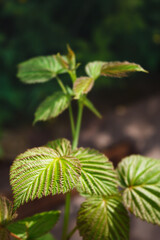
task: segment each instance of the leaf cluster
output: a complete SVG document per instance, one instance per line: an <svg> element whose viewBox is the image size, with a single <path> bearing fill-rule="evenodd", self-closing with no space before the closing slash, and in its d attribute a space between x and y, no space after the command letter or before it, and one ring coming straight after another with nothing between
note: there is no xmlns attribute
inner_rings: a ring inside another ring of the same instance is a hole
<svg viewBox="0 0 160 240"><path fill-rule="evenodd" d="M61 193L65 194L75 188L80 194L86 198L85 202L81 206L77 218L77 227L84 240L101 240L105 239L110 240L125 240L129 239L129 212L142 219L151 223L160 225L160 203L159 199L160 185L160 161L136 155L134 155L121 160L116 170L105 155L94 149L86 148L77 148L78 136L80 128L80 119L82 112L82 105L87 106L93 113L99 117L101 116L87 96L97 80L101 76L120 78L126 76L130 73L138 71L147 72L139 65L134 63L124 62L108 62L96 61L88 63L85 67L86 76L77 77L76 70L80 64L76 64L76 57L69 45L67 55L60 55L60 54L44 57L38 57L27 61L19 65L18 77L25 83L34 83L45 82L56 78L61 90L56 92L41 103L35 114L35 118L34 122L47 120L56 117L68 107L70 113L73 141L72 145L67 139L59 139L49 142L44 146L30 149L18 156L14 161L11 167L10 174L10 182L12 187L14 198L14 211L22 204L26 203L30 200L44 196L53 195ZM21 239L30 239L39 237L39 231L43 236L54 225L58 218L59 212L52 211L8 225L7 230L13 233ZM80 107L76 128L72 113L71 104L71 100L77 100ZM72 83L72 88L65 86L58 75L66 73L69 75ZM44 224L43 233L37 229ZM2 214L1 220L5 219Z"/></svg>
<svg viewBox="0 0 160 240"><path fill-rule="evenodd" d="M43 97L45 92L50 92L50 84L44 87L40 86L37 88L28 88L19 84L15 77L15 66L19 62L32 56L34 56L55 52L58 48L63 52L66 40L77 49L77 53L80 60L84 63L92 59L135 59L152 71L159 72L159 68L160 56L159 52L160 34L159 30L160 16L159 12L160 6L160 1L156 0L140 1L132 1L128 0L121 2L114 0L90 2L85 0L76 3L72 0L69 5L66 0L62 0L59 4L59 0L37 1L31 1L21 0L17 1L9 0L0 2L0 18L3 25L0 30L0 60L1 64L0 69L1 75L0 110L1 108L0 123L2 126L6 126L6 122L11 124L20 122L19 116L24 110L24 105L28 107L28 99L32 97L32 103L25 112L24 121L28 116L30 117L36 105ZM138 87L138 81L130 82L127 85L127 91L134 86ZM155 79L148 82L141 80L150 87L157 85ZM73 11L71 6L75 6Z"/></svg>
<svg viewBox="0 0 160 240"><path fill-rule="evenodd" d="M22 154L17 157L11 167L10 176L10 181L12 186L15 199L14 203L15 209L25 202L46 196L50 194L54 195L58 193L66 193L76 187L81 194L94 195L104 195L116 192L117 184L116 174L111 163L104 155L95 150L87 148L87 149L80 148L75 150L71 150L71 145L69 141L65 139L60 139L50 142L45 146L31 149Z"/></svg>
<svg viewBox="0 0 160 240"><path fill-rule="evenodd" d="M80 233L85 240L94 239L107 239L111 240L118 239L129 239L129 220L128 211L141 219L151 223L160 225L160 203L159 199L160 183L160 161L136 155L124 158L115 171L111 162L103 154L93 149L85 148L79 148L72 150L69 140L63 139L58 139L58 140L50 142L44 147L34 148L18 156L15 160L11 168L10 178L14 196L14 204L15 209L25 202L51 194L65 193L75 188L81 195L86 197L86 201L82 204L78 213L77 223ZM119 186L122 190L119 191Z"/></svg>
<svg viewBox="0 0 160 240"><path fill-rule="evenodd" d="M76 99L80 101L96 115L101 118L101 115L90 100L87 97L87 93L91 91L97 79L102 76L110 77L119 78L126 76L131 73L139 71L146 72L140 65L134 63L124 62L105 62L99 61L89 62L85 67L86 76L77 77L76 70L80 64L76 64L76 58L75 54L71 48L67 46L68 51L66 55L56 54L56 55L36 57L19 64L17 77L23 82L27 84L43 83L51 80L52 79L57 79L58 83L61 87L61 91L54 92L53 94L45 99L36 110L35 115L34 123L41 121L45 121L50 119L56 117L69 107L70 104L73 99ZM64 85L60 79L59 75L67 73L71 77L72 89L68 86L64 86Z"/></svg>

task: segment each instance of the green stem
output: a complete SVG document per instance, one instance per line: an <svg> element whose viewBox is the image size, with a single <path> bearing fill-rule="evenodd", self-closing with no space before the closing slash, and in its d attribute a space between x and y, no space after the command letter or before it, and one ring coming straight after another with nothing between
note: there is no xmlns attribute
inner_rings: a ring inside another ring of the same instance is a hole
<svg viewBox="0 0 160 240"><path fill-rule="evenodd" d="M69 108L69 114L71 126L72 135L72 139L74 139L75 131L75 126L73 114L72 107L70 103Z"/></svg>
<svg viewBox="0 0 160 240"><path fill-rule="evenodd" d="M80 130L82 117L83 110L83 106L82 102L79 101L78 104L78 111L77 122L76 129L72 132L74 132L73 137L72 149L75 149L77 147L78 143ZM64 213L64 221L63 225L62 240L67 240L67 233L69 220L70 204L71 194L69 193L67 193L66 196L65 208ZM70 114L71 128L73 123L72 124L73 118L72 120L73 114L72 112L72 117Z"/></svg>
<svg viewBox="0 0 160 240"><path fill-rule="evenodd" d="M78 229L77 226L75 226L72 231L68 234L67 239L68 240L69 240L76 231Z"/></svg>
<svg viewBox="0 0 160 240"><path fill-rule="evenodd" d="M73 70L69 72L69 74L73 82L74 83L77 77L76 76L76 71L73 71Z"/></svg>
<svg viewBox="0 0 160 240"><path fill-rule="evenodd" d="M66 195L65 205L64 216L63 228L62 233L62 240L66 240L66 238L68 227L69 219L70 207L70 203L71 195L69 191Z"/></svg>
<svg viewBox="0 0 160 240"><path fill-rule="evenodd" d="M77 147L78 143L80 130L82 117L83 109L83 103L79 101L78 103L79 107L78 110L77 123L74 136L72 147L72 149L75 149Z"/></svg>
<svg viewBox="0 0 160 240"><path fill-rule="evenodd" d="M73 139L74 137L75 127L73 115L71 104L69 106L69 113L71 125L72 137ZM59 84L61 88L64 93L67 93L66 89L63 83L59 77L58 76L56 77L58 84Z"/></svg>
<svg viewBox="0 0 160 240"><path fill-rule="evenodd" d="M61 88L64 93L67 93L66 89L63 83L59 77L57 75L56 78L58 82L58 84L59 84Z"/></svg>

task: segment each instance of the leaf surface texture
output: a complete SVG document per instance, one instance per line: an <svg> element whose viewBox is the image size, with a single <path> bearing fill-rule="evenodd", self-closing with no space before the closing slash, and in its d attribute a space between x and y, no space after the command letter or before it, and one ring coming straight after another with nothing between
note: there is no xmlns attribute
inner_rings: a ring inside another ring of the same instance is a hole
<svg viewBox="0 0 160 240"><path fill-rule="evenodd" d="M127 209L136 216L146 221L151 223L160 225L160 161L153 159L137 155L133 155L122 160L122 161L118 166L117 172L119 177L120 185L123 190L123 201Z"/></svg>

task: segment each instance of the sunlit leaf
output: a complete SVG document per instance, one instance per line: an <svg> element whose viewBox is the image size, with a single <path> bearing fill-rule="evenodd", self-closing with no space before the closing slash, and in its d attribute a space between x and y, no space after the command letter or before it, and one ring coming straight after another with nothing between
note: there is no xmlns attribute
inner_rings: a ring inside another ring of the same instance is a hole
<svg viewBox="0 0 160 240"><path fill-rule="evenodd" d="M153 159L144 157L137 155L133 155L122 160L118 166L118 174L120 182L120 186L122 187L123 191L123 200L125 205L128 210L136 216L151 223L160 225L160 161Z"/></svg>
<svg viewBox="0 0 160 240"><path fill-rule="evenodd" d="M56 58L63 70L64 68L66 73L67 72L68 72L69 67L69 63L67 57L68 56L62 56L59 52L56 56Z"/></svg>
<svg viewBox="0 0 160 240"><path fill-rule="evenodd" d="M121 201L121 197L117 195L111 195L107 197L96 197L90 198L82 204L78 213L77 225L80 232L80 234L83 238L85 240L128 240L129 238L129 218L126 210L123 205Z"/></svg>
<svg viewBox="0 0 160 240"><path fill-rule="evenodd" d="M105 63L102 67L101 71L101 75L112 77L124 77L128 75L129 73L136 72L147 72L147 71L143 69L140 65L134 63L130 63L126 61L124 62L111 62Z"/></svg>
<svg viewBox="0 0 160 240"><path fill-rule="evenodd" d="M18 68L18 72L17 77L22 81L25 83L31 84L32 83L39 83L48 81L53 78L57 76L55 75L61 74L67 72L67 71L59 62L57 55L53 55L51 56L46 56L36 57L19 64ZM65 61L67 61L67 58L65 56L61 56L61 58Z"/></svg>
<svg viewBox="0 0 160 240"><path fill-rule="evenodd" d="M76 150L71 154L75 157L78 158L81 164L81 175L79 179L79 183L77 184L77 188L79 192L83 194L96 195L107 195L117 191L117 180L115 171L114 171L112 163L107 159L107 157L97 151L93 149L85 148L87 149L81 148L80 148Z"/></svg>
<svg viewBox="0 0 160 240"><path fill-rule="evenodd" d="M93 77L91 78L96 79L101 75L101 71L102 67L105 63L106 62L98 61L93 61L95 62L90 62L85 66L85 70L88 76Z"/></svg>
<svg viewBox="0 0 160 240"><path fill-rule="evenodd" d="M23 240L34 239L36 239L42 236L50 231L57 222L59 218L60 212L58 211L47 211L49 212L44 212L36 214L31 217L26 218L22 220L20 220L16 222L11 223L7 226L8 230L16 236ZM48 239L46 238L45 238L43 239Z"/></svg>
<svg viewBox="0 0 160 240"><path fill-rule="evenodd" d="M85 68L88 75L89 76L95 79L96 79L100 76L117 77L124 77L133 72L148 72L139 65L134 63L126 62L128 61L120 62L119 61L113 62L107 62L95 61L87 64Z"/></svg>
<svg viewBox="0 0 160 240"><path fill-rule="evenodd" d="M70 103L71 99L69 95L62 92L56 92L51 96L47 97L40 105L36 111L35 114L34 124L35 123L38 121L44 121L48 120L52 118L54 118L61 114L65 109L67 109Z"/></svg>
<svg viewBox="0 0 160 240"><path fill-rule="evenodd" d="M92 78L88 77L79 77L81 78L77 78L75 82L74 81L73 90L75 94L75 98L78 99L80 99L78 98L82 95L80 94L87 94L92 88L94 84L94 80Z"/></svg>
<svg viewBox="0 0 160 240"><path fill-rule="evenodd" d="M24 153L19 155L12 164L10 172L10 181L12 186L14 197L15 208L19 207L23 203L36 198L40 198L44 195L45 196L52 194L53 195L57 193L64 193L69 191L75 187L79 178L81 169L79 160L72 156L64 155L62 156L58 151L53 149L49 147L38 147L40 148L35 148L28 150Z"/></svg>
<svg viewBox="0 0 160 240"><path fill-rule="evenodd" d="M89 109L91 110L89 111L92 111L97 117L102 118L102 116L99 112L95 107L91 101L85 96L84 95L81 99L84 105Z"/></svg>

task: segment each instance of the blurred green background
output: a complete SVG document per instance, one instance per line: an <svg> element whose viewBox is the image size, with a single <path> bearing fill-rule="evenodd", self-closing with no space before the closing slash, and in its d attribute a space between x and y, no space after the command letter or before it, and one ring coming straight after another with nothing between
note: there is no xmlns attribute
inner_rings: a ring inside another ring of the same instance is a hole
<svg viewBox="0 0 160 240"><path fill-rule="evenodd" d="M69 43L77 55L77 60L82 63L79 71L82 72L83 67L88 61L95 60L104 60L108 61L119 60L126 60L139 63L153 75L157 76L151 80L135 79L120 81L98 81L97 90L106 85L111 93L114 88L120 95L122 90L129 93L133 86L136 88L141 80L145 89L145 85L154 90L154 85L158 90L159 82L158 78L160 63L160 1L156 0L84 0L78 1L72 0L68 1L62 0L49 0L45 1L39 0L0 0L0 79L0 107L1 111L0 118L0 126L9 126L33 119L33 113L40 101L47 95L52 93L57 86L53 81L43 84L29 86L23 84L16 78L17 64L32 57L42 55L47 55L59 52L65 53L66 49L66 43Z"/></svg>

